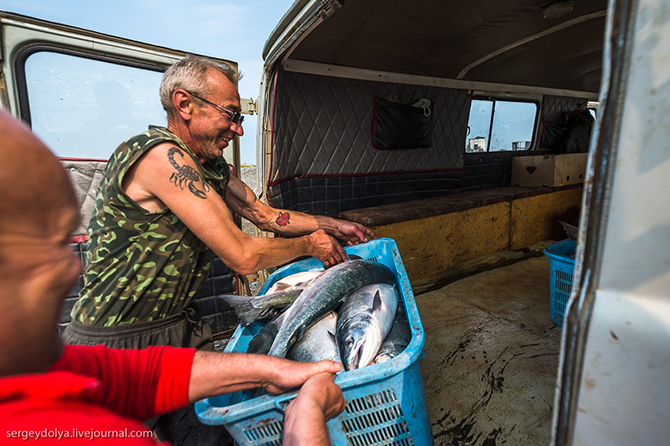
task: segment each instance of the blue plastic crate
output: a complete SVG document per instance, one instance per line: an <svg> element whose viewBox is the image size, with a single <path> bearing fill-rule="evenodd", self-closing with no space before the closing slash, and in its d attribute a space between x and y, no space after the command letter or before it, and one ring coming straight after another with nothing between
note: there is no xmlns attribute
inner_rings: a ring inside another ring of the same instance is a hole
<svg viewBox="0 0 670 446"><path fill-rule="evenodd" d="M547 246L544 251L545 256L549 259L550 265L550 285L551 307L551 319L554 324L560 328L563 323L566 307L571 293L573 277L575 265L576 240L568 239L561 242Z"/></svg>
<svg viewBox="0 0 670 446"><path fill-rule="evenodd" d="M425 337L418 311L407 275L395 241L386 237L363 244L345 248L346 254L359 256L366 260L382 263L394 272L412 332L412 339L405 351L388 362L372 365L356 370L338 373L335 381L342 389L347 405L343 413L329 421L327 425L332 445L433 445L433 440L427 410L424 387L418 361L422 353ZM291 392L277 396L265 395L254 398L252 390L205 399L196 403L195 410L200 422L210 425L224 425L239 445L281 445L284 409L298 392ZM244 328L238 326L226 348L225 352L245 352L251 339L264 325L260 322L255 322ZM267 279L259 294L265 293L271 285L281 278L299 272L322 266L321 262L311 258L279 269Z"/></svg>

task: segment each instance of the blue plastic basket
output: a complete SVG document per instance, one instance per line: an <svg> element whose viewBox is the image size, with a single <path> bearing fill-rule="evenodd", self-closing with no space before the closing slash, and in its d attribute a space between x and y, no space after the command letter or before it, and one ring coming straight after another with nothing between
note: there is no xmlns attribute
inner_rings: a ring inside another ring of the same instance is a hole
<svg viewBox="0 0 670 446"><path fill-rule="evenodd" d="M412 339L405 351L390 361L338 374L335 381L342 389L347 405L343 413L329 421L327 425L332 445L433 445L433 440L427 410L424 387L418 361L422 353L425 337L410 284L396 244L392 239L380 238L364 244L344 248L348 255L357 255L366 260L379 262L390 268L395 274L412 332ZM284 409L298 392L291 392L277 396L265 395L254 398L252 390L219 396L198 401L195 406L196 414L202 423L210 425L224 425L239 445L281 445ZM225 352L245 352L251 339L264 325L260 322L255 322L244 328L238 326L226 348ZM321 262L312 258L280 268L267 279L259 294L263 294L277 280L292 274L322 266Z"/></svg>
<svg viewBox="0 0 670 446"><path fill-rule="evenodd" d="M568 239L561 242L547 246L544 251L545 256L549 259L550 265L550 285L551 307L551 319L554 324L560 328L563 323L566 307L571 293L573 276L575 267L575 262L576 240Z"/></svg>

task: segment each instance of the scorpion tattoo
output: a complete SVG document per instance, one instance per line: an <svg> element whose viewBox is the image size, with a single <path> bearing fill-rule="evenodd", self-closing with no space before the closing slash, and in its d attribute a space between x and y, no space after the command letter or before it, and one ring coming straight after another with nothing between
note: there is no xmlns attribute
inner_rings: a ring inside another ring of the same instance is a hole
<svg viewBox="0 0 670 446"><path fill-rule="evenodd" d="M170 162L177 172L171 174L170 180L175 186L179 187L183 190L185 185L187 186L189 191L199 198L204 199L208 198L205 192L208 192L210 188L209 184L205 181L197 170L190 166L186 165L180 165L175 158L175 155L179 155L183 160L184 156L183 153L178 149L173 147L169 149L167 155ZM201 182L203 183L204 192L197 188L197 183Z"/></svg>

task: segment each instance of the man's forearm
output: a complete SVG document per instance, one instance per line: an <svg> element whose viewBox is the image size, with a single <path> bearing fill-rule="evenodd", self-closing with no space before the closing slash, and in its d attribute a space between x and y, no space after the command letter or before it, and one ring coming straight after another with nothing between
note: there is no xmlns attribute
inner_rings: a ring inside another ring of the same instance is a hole
<svg viewBox="0 0 670 446"><path fill-rule="evenodd" d="M330 444L329 437L326 424L327 420L342 413L346 405L341 389L334 382L335 375L325 374L320 374L312 377L304 384L296 398L290 402L285 411L283 446L299 446L303 445L318 446L325 446Z"/></svg>
<svg viewBox="0 0 670 446"><path fill-rule="evenodd" d="M318 230L322 230L327 234L336 238L350 245L367 241L377 237L374 233L360 224L320 215L314 216L296 211L273 208L257 199L253 193L240 181L238 187L232 189L237 193L227 194L226 203L230 209L252 222L262 230L291 237L313 233Z"/></svg>
<svg viewBox="0 0 670 446"><path fill-rule="evenodd" d="M260 229L282 235L287 236L295 236L308 234L322 228L327 234L333 234L338 225L334 218L319 215L315 216L296 211L268 208L267 210L268 214L253 221Z"/></svg>
<svg viewBox="0 0 670 446"><path fill-rule="evenodd" d="M296 398L286 410L283 437L282 446L330 446L330 441L323 409L316 404L310 401L302 401Z"/></svg>
<svg viewBox="0 0 670 446"><path fill-rule="evenodd" d="M198 351L194 357L189 385L189 399L191 403L207 397L239 391L262 386L268 379L272 372L272 363L275 358L266 356L246 354L202 352Z"/></svg>
<svg viewBox="0 0 670 446"><path fill-rule="evenodd" d="M321 361L317 363L301 363L271 356L239 353L218 353L197 351L194 357L189 384L188 396L191 403L209 397L259 387L264 387L271 393L280 393L300 386L313 375L324 372L337 373L342 366L331 361Z"/></svg>
<svg viewBox="0 0 670 446"><path fill-rule="evenodd" d="M307 236L288 238L252 237L241 233L239 238L234 240L217 241L210 246L228 267L241 274L251 274L263 269L273 267L287 263L299 257L313 255L314 251L314 241Z"/></svg>
<svg viewBox="0 0 670 446"><path fill-rule="evenodd" d="M314 216L295 211L281 210L273 210L275 213L272 218L261 220L264 223L255 223L262 230L289 237L303 235L312 233L318 230L322 230L327 234L336 238L343 242L349 241L353 238L358 242L363 242L376 237L374 233L366 228L359 224L321 215Z"/></svg>

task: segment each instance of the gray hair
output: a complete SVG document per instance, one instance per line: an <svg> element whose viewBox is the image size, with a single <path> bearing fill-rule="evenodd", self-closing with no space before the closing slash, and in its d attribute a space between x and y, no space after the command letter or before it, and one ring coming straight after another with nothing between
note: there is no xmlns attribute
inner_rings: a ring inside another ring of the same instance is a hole
<svg viewBox="0 0 670 446"><path fill-rule="evenodd" d="M183 89L201 96L210 94L207 75L210 70L218 71L236 85L241 76L232 66L220 64L206 58L192 55L187 55L169 67L163 76L159 89L161 104L168 114L176 110L172 102L172 94L179 89Z"/></svg>

